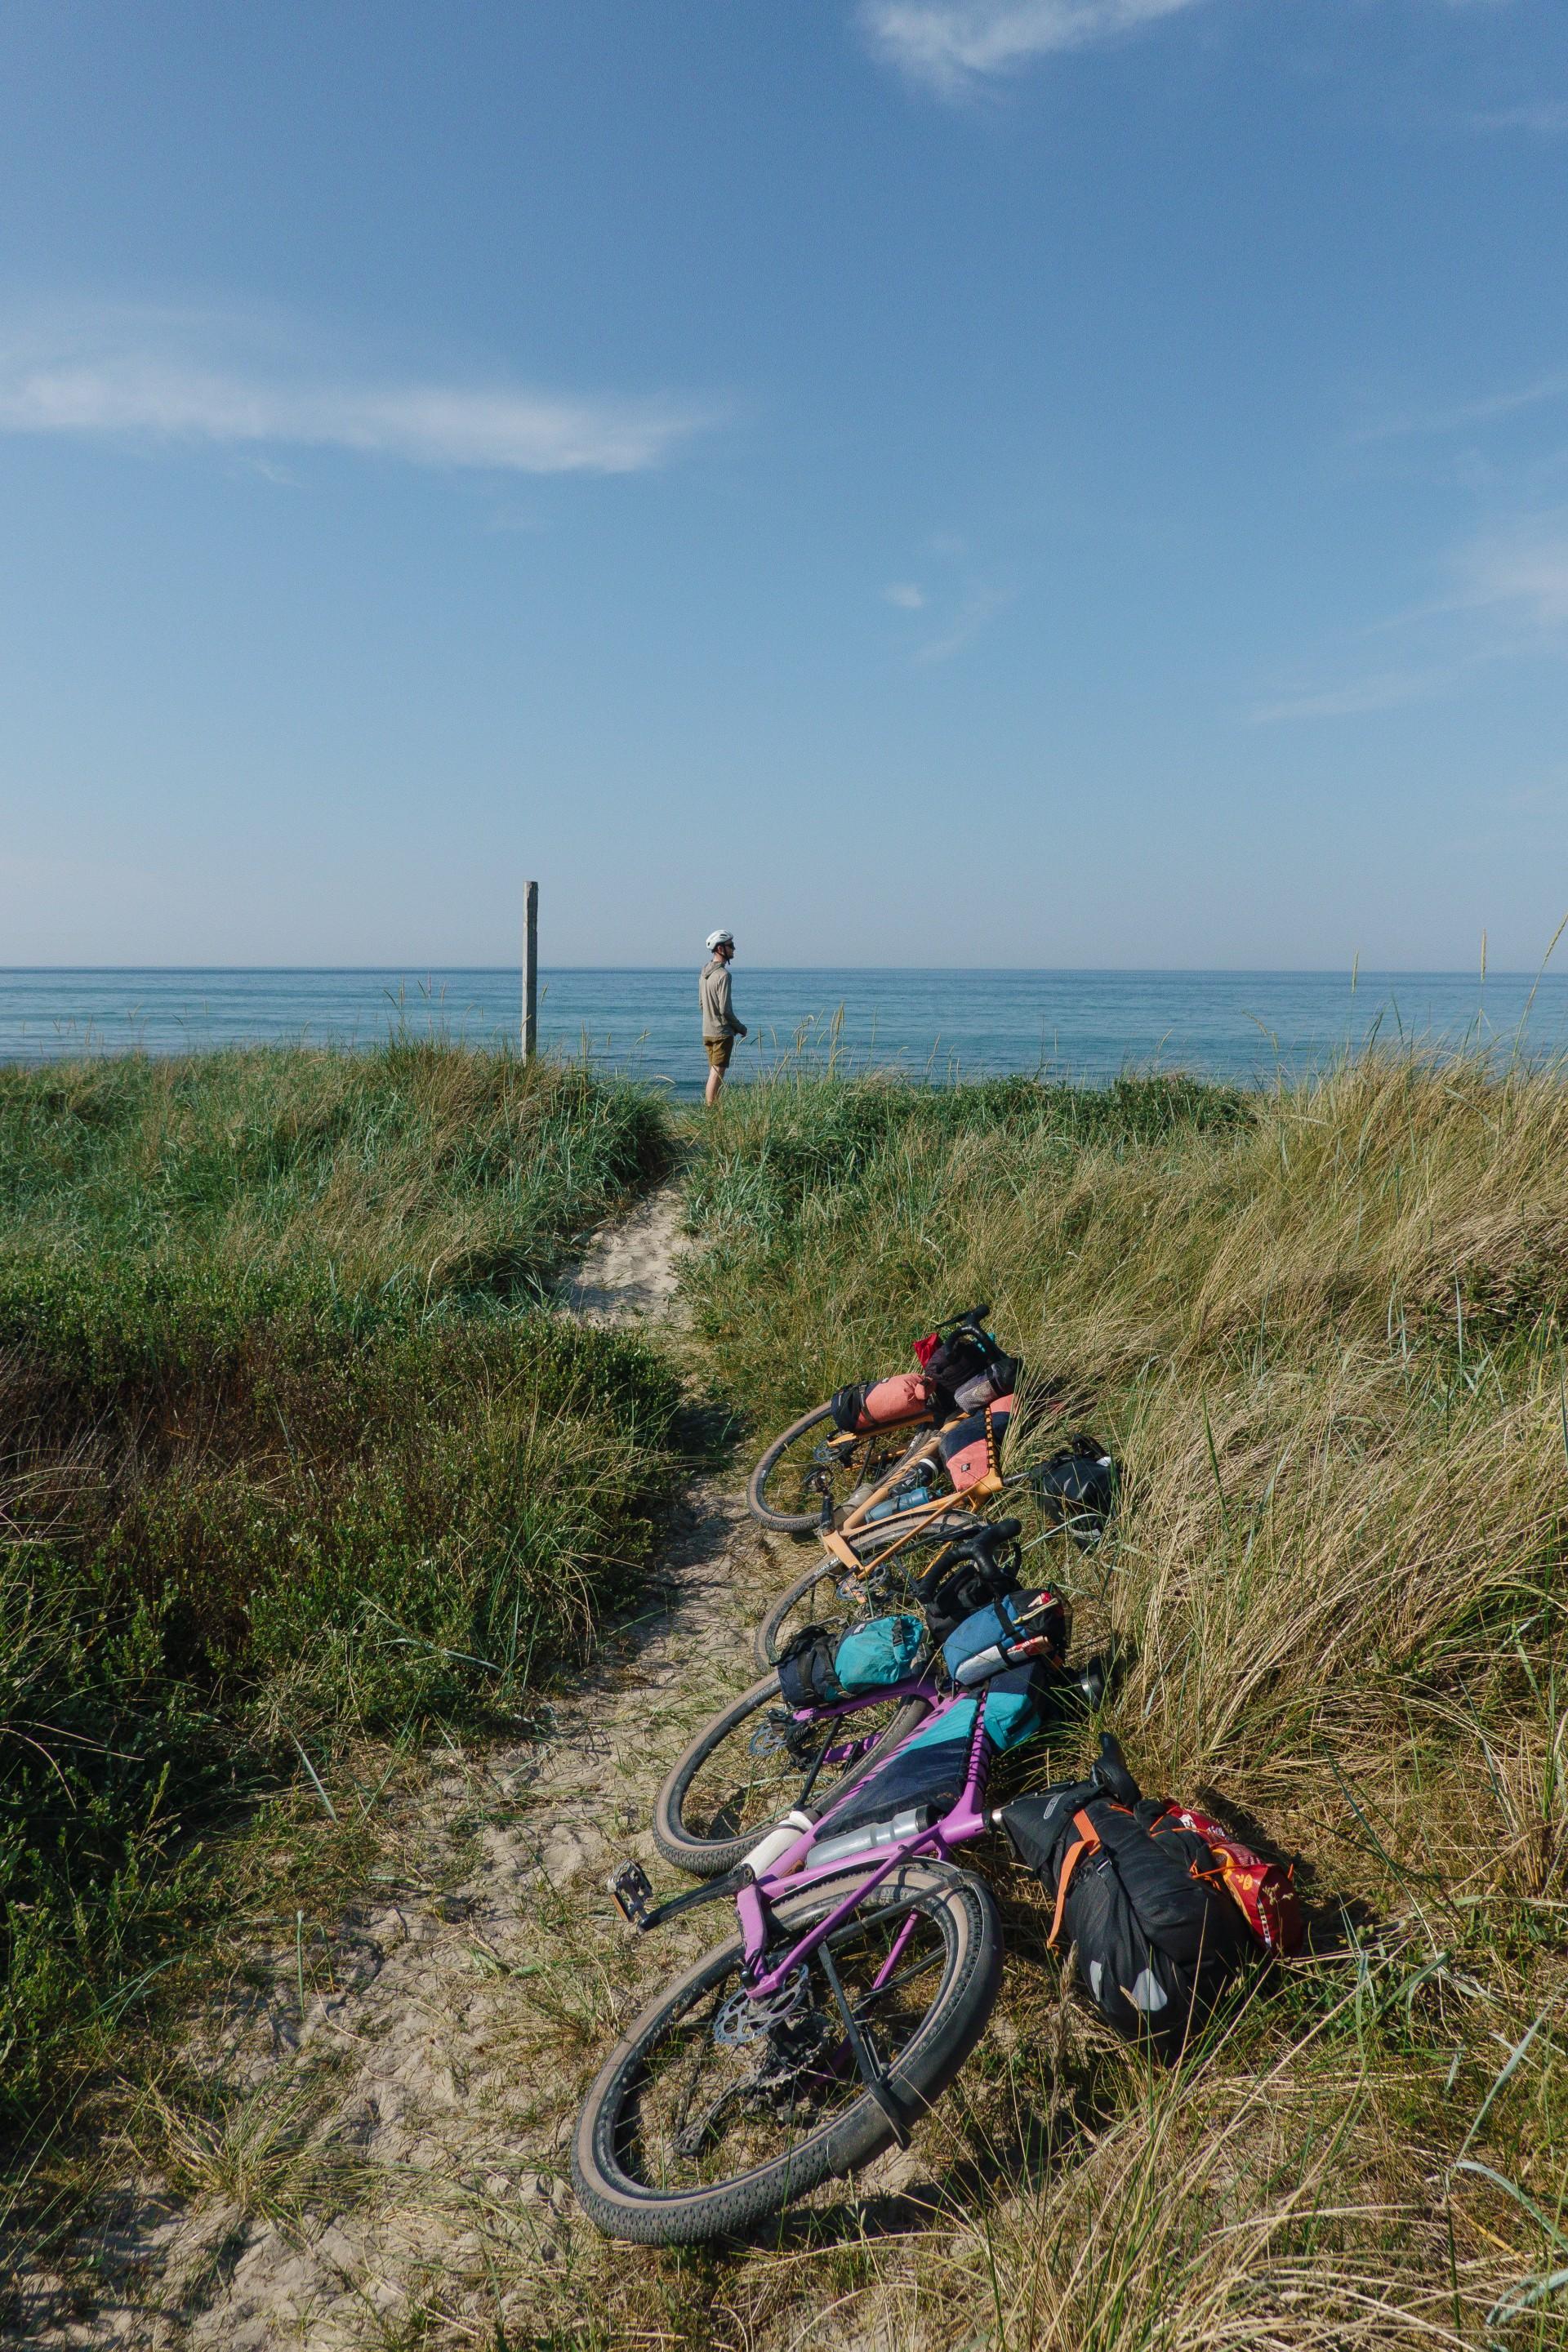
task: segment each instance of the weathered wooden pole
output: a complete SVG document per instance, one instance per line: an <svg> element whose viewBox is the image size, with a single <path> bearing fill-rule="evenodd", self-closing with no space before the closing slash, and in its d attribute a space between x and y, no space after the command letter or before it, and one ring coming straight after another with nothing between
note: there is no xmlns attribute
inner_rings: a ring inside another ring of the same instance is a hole
<svg viewBox="0 0 1568 2352"><path fill-rule="evenodd" d="M537 1051L538 980L537 975L538 887L537 881L530 880L525 883L525 911L523 952L521 1041L524 1058L531 1061Z"/></svg>

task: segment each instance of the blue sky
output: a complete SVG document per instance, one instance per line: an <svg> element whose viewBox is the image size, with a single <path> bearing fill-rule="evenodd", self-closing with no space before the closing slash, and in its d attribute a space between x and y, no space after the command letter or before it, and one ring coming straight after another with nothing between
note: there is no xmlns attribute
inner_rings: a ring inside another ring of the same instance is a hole
<svg viewBox="0 0 1568 2352"><path fill-rule="evenodd" d="M745 962L1438 967L1533 964L1568 907L1568 16L1560 0L269 0L263 9L203 0L5 0L0 30L0 962L498 962L514 955L521 878L542 879L548 962L681 962L723 921Z"/></svg>

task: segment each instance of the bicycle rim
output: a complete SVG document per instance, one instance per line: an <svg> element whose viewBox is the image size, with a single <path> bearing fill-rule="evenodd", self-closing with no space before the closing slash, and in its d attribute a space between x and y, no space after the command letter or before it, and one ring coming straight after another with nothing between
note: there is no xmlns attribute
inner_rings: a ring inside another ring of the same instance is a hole
<svg viewBox="0 0 1568 2352"><path fill-rule="evenodd" d="M888 2111L869 2092L821 1951L805 1960L767 2005L747 2001L738 1937L707 1956L645 2011L595 2084L579 2126L573 2167L579 2195L595 2223L614 2236L685 2243L744 2226L863 2161L893 2135ZM906 2126L946 2084L983 2029L998 1985L999 1939L992 1901L977 1882L943 1865L912 1864L873 1892L829 1941L832 1969L889 2103ZM777 1908L780 1958L802 1928L844 1900L856 1882L849 1875Z"/></svg>

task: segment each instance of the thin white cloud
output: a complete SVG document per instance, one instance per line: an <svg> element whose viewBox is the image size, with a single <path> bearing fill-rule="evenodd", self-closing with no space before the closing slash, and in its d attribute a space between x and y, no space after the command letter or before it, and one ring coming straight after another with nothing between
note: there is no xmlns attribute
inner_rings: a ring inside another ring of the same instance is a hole
<svg viewBox="0 0 1568 2352"><path fill-rule="evenodd" d="M1543 101L1488 111L1475 111L1465 118L1465 128L1481 133L1503 133L1518 131L1542 137L1568 135L1568 102Z"/></svg>
<svg viewBox="0 0 1568 2352"><path fill-rule="evenodd" d="M912 659L922 666L946 661L970 644L981 634L994 615L1014 601L1010 592L976 583L968 590L951 625L918 649Z"/></svg>
<svg viewBox="0 0 1568 2352"><path fill-rule="evenodd" d="M1462 552L1456 564L1459 583L1456 602L1460 608L1490 612L1529 636L1550 635L1568 628L1568 520L1560 516L1543 519L1479 539Z"/></svg>
<svg viewBox="0 0 1568 2352"><path fill-rule="evenodd" d="M1529 383L1439 408L1405 412L1361 428L1351 438L1360 445L1413 436L1439 436L1493 423L1568 397L1568 373L1558 372Z"/></svg>
<svg viewBox="0 0 1568 2352"><path fill-rule="evenodd" d="M561 395L504 383L473 383L353 374L301 362L298 353L233 356L228 322L112 310L94 318L30 324L0 337L0 433L225 445L247 450L326 448L444 468L479 468L541 475L632 473L656 467L695 431L716 421L715 412L677 400Z"/></svg>
<svg viewBox="0 0 1568 2352"><path fill-rule="evenodd" d="M855 16L872 53L945 99L963 99L1051 55L1092 46L1205 4L1205 0L859 0ZM1494 117L1477 116L1471 127L1554 131L1568 127L1568 110L1541 104L1503 110ZM1448 7L1508 5L1508 0L1443 0Z"/></svg>
<svg viewBox="0 0 1568 2352"><path fill-rule="evenodd" d="M1386 669L1339 684L1289 692L1259 703L1244 714L1250 724L1355 717L1433 699L1456 691L1469 674L1527 658L1560 658L1568 654L1568 515L1558 511L1501 524L1455 550L1447 562L1449 587L1445 594L1377 626L1415 632L1418 660L1403 668Z"/></svg>
<svg viewBox="0 0 1568 2352"><path fill-rule="evenodd" d="M886 602L900 609L912 612L922 610L928 602L924 592L914 583L896 583L889 585L883 592Z"/></svg>
<svg viewBox="0 0 1568 2352"><path fill-rule="evenodd" d="M1021 70L1043 57L1085 47L1129 32L1202 4L1204 0L861 0L858 19L873 53L944 97L961 97L998 78Z"/></svg>
<svg viewBox="0 0 1568 2352"><path fill-rule="evenodd" d="M1386 672L1337 688L1290 694L1256 706L1245 714L1249 724L1268 725L1279 722L1364 715L1427 699L1451 684L1453 673L1449 668L1435 668Z"/></svg>

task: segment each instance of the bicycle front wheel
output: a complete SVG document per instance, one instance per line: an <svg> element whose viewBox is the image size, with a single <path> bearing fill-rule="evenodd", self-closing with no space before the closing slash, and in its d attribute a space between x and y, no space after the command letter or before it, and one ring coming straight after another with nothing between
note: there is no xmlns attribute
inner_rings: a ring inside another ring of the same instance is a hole
<svg viewBox="0 0 1568 2352"><path fill-rule="evenodd" d="M756 1465L747 1485L747 1507L763 1525L782 1532L805 1533L819 1526L823 1488L830 1491L837 1477L847 1492L854 1474L846 1481L831 1463L818 1459L828 1437L836 1433L830 1405L825 1402L805 1413L773 1441Z"/></svg>
<svg viewBox="0 0 1568 2352"><path fill-rule="evenodd" d="M993 1900L981 1882L943 1864L912 1862L890 1874L769 2001L753 2003L745 1994L740 1935L700 1958L640 2013L595 2080L579 2119L572 2156L573 2182L584 2210L601 2231L613 2238L664 2245L691 2244L745 2229L869 2159L893 2137L893 2121L868 2087L843 2018L842 1997L896 2116L908 2130L947 2086L982 2034L999 1990L1001 1938ZM781 1950L842 1903L858 1882L851 1872L773 1906ZM822 1958L830 1951L837 1992Z"/></svg>
<svg viewBox="0 0 1568 2352"><path fill-rule="evenodd" d="M843 1793L922 1722L930 1710L927 1700L898 1697L870 1702L848 1714L798 1725L781 1696L776 1672L768 1674L704 1727L672 1769L657 1798L653 1823L654 1841L666 1860L698 1878L718 1875L730 1869L789 1811L808 1801L819 1805Z"/></svg>

